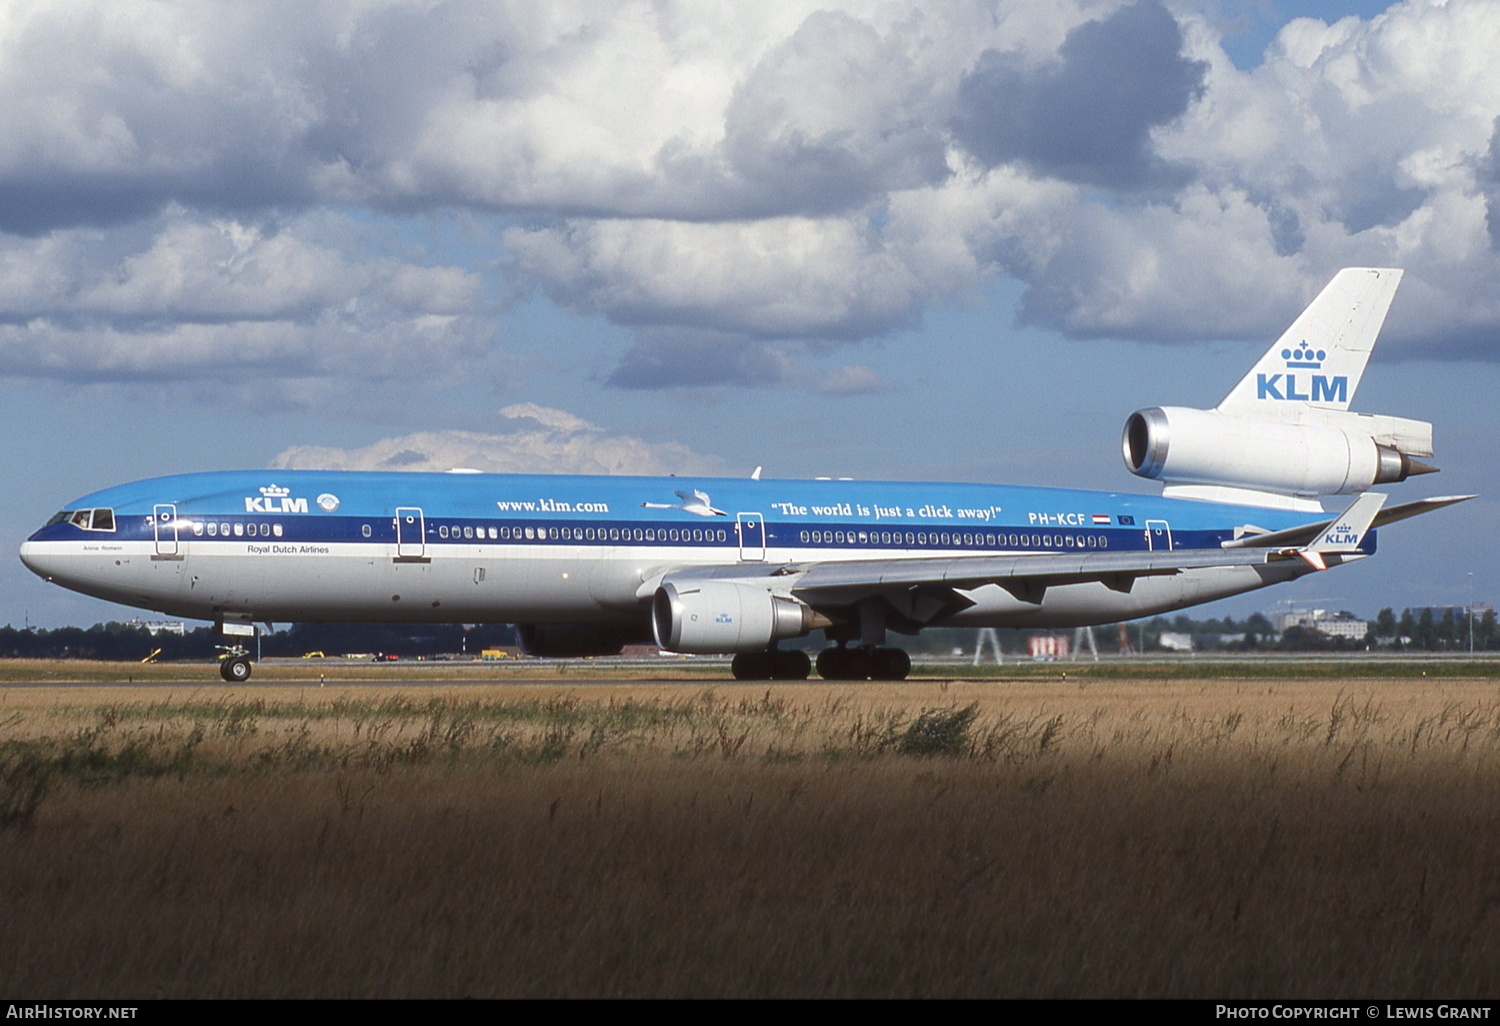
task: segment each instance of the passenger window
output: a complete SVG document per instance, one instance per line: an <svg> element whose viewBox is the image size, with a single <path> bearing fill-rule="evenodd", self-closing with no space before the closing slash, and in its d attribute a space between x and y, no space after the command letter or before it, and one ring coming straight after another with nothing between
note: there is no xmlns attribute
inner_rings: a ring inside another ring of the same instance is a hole
<svg viewBox="0 0 1500 1026"><path fill-rule="evenodd" d="M275 537L279 538L283 536L283 527L279 522L271 526Z"/></svg>
<svg viewBox="0 0 1500 1026"><path fill-rule="evenodd" d="M233 532L236 537L243 537L245 530L243 523L235 523L233 526Z"/></svg>
<svg viewBox="0 0 1500 1026"><path fill-rule="evenodd" d="M497 531L495 527L488 527L488 538L491 540L497 540Z"/></svg>
<svg viewBox="0 0 1500 1026"><path fill-rule="evenodd" d="M218 533L218 527L217 523L211 522L207 524L207 533L209 537L216 537Z"/></svg>
<svg viewBox="0 0 1500 1026"><path fill-rule="evenodd" d="M256 537L256 525L252 523L246 526L246 533L248 537Z"/></svg>
<svg viewBox="0 0 1500 1026"><path fill-rule="evenodd" d="M362 536L367 539L371 537L372 533L371 525L367 524L363 524L361 530Z"/></svg>

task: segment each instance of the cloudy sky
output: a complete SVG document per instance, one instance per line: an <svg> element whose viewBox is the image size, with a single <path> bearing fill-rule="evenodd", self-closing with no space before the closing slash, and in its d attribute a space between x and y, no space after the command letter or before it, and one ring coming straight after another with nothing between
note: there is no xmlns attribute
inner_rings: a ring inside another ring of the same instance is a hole
<svg viewBox="0 0 1500 1026"><path fill-rule="evenodd" d="M1321 3L1281 0L1052 0L653 2L173 2L10 0L0 9L0 422L6 439L0 534L13 545L74 496L140 476L229 467L374 467L706 474L986 480L1151 491L1121 466L1118 431L1132 409L1165 403L1211 407L1340 266L1400 266L1408 271L1355 408L1434 421L1442 474L1392 488L1397 497L1480 491L1482 500L1383 532L1379 559L1216 608L1238 615L1286 598L1373 615L1378 607L1500 600L1494 545L1500 328L1500 5L1487 0ZM43 585L10 557L0 562L0 623L81 624L132 614Z"/></svg>

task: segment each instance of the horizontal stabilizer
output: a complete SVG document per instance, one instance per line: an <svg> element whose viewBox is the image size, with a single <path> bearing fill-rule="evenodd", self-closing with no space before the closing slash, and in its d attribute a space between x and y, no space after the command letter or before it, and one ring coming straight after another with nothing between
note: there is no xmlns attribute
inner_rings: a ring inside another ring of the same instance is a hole
<svg viewBox="0 0 1500 1026"><path fill-rule="evenodd" d="M1224 548L1280 548L1306 545L1332 525L1334 520L1324 519L1319 521L1271 532L1260 532L1250 527L1244 536L1222 543ZM1372 526L1377 528L1474 498L1472 495L1433 497L1379 510Z"/></svg>

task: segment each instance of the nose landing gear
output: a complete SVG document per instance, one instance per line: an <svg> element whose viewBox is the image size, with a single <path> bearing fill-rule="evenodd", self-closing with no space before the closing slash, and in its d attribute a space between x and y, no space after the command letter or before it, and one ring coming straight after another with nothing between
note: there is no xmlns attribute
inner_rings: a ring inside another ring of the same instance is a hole
<svg viewBox="0 0 1500 1026"><path fill-rule="evenodd" d="M216 646L221 649L220 662L220 675L228 683L243 683L250 678L252 671L252 664L247 650L241 646Z"/></svg>

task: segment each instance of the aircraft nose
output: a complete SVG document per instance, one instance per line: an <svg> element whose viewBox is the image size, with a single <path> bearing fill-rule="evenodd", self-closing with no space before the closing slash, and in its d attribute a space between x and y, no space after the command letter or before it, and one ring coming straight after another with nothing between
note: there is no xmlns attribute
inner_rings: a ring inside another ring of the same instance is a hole
<svg viewBox="0 0 1500 1026"><path fill-rule="evenodd" d="M29 540L21 545L19 554L22 562L31 571L44 579L50 580L52 575L48 566L48 560L42 551L42 545Z"/></svg>

